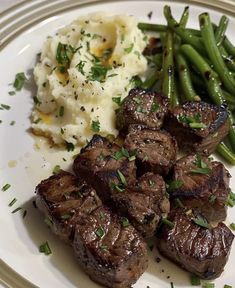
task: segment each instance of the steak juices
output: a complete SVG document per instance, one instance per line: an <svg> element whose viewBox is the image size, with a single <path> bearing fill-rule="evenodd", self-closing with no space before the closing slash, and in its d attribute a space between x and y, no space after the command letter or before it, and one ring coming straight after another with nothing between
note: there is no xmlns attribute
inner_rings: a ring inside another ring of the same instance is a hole
<svg viewBox="0 0 235 288"><path fill-rule="evenodd" d="M81 266L91 279L107 287L128 287L137 281L147 267L147 250L144 238L156 235L156 242L160 252L187 270L204 279L213 279L221 274L227 261L234 236L224 223L218 223L226 218L226 204L229 193L229 181L230 175L222 163L209 160L208 155L214 151L217 145L228 132L228 113L223 107L219 108L209 104L192 102L169 110L167 99L157 93L134 88L125 99L117 115L117 124L124 138L124 143L122 147L96 134L74 161L73 169L76 176L66 172L62 172L43 181L36 187L37 199L43 212L49 217L53 231L72 246ZM176 161L177 147L191 153Z"/></svg>

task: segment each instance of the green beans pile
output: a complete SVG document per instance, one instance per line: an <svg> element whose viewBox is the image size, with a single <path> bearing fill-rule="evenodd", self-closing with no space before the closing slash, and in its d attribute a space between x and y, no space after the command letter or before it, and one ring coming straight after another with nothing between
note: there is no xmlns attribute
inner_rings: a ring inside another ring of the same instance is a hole
<svg viewBox="0 0 235 288"><path fill-rule="evenodd" d="M203 13L199 15L200 30L186 28L187 23L189 16L189 8L186 6L179 22L175 20L171 12L171 8L167 4L164 8L164 15L168 25L145 23L139 23L138 26L141 30L156 32L160 35L160 39L162 46L162 52L148 57L149 62L155 65L156 69L142 85L142 87L147 88L159 87L165 96L169 98L171 107L173 107L185 101L198 101L202 100L219 106L224 105L228 107L230 124L229 133L225 143L220 143L217 148L217 152L226 160L231 164L235 166L235 131L233 126L234 122L233 112L235 114L235 47L225 35L229 20L225 15L222 16L218 25L212 23L208 13Z"/></svg>

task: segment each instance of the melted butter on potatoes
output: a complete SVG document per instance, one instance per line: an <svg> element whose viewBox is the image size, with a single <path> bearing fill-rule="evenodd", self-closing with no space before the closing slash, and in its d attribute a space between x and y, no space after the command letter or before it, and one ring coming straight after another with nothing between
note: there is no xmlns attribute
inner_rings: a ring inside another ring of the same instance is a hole
<svg viewBox="0 0 235 288"><path fill-rule="evenodd" d="M105 136L109 134L116 136L118 132L115 127L115 111L118 107L117 102L126 97L133 85L131 80L134 76L143 74L147 68L146 59L142 56L142 52L146 45L143 33L137 27L137 20L132 16L119 15L114 17L103 13L97 13L81 17L59 31L56 35L47 39L42 48L40 60L34 70L35 81L38 87L37 95L34 99L35 105L32 115L32 128L35 133L51 138L55 144L71 143L75 145L82 145L91 138L93 134L98 133Z"/></svg>

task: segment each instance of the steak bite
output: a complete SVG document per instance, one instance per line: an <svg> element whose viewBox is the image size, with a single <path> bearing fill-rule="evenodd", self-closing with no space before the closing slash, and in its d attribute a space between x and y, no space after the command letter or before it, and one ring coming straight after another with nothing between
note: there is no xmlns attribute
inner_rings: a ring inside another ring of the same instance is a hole
<svg viewBox="0 0 235 288"><path fill-rule="evenodd" d="M217 227L209 229L198 225L195 222L199 223L200 216L196 216L192 213L190 214L183 209L179 208L171 211L167 219L172 222L173 228L164 224L158 235L159 236L157 243L159 251L165 256L190 272L204 279L213 279L219 276L223 270L228 258L234 237L234 236L228 227L224 223L219 223Z"/></svg>
<svg viewBox="0 0 235 288"><path fill-rule="evenodd" d="M207 154L207 155L211 154L215 150L217 146L228 133L229 129L229 124L228 113L227 109L223 106L220 107L200 101L201 102L187 102L180 106L177 106L170 111L168 115L164 124L164 128L169 131L171 135L175 136L178 144L180 148L184 149L189 152L194 151Z"/></svg>
<svg viewBox="0 0 235 288"><path fill-rule="evenodd" d="M104 207L101 207L94 211L87 217L80 218L76 227L75 236L73 245L75 253L82 267L91 279L107 287L118 288L122 288L131 287L146 269L148 264L147 249L146 245L142 238L134 228L126 221L124 221L115 215L108 209Z"/></svg>
<svg viewBox="0 0 235 288"><path fill-rule="evenodd" d="M179 198L183 205L189 208L196 208L205 216L208 221L217 222L225 220L227 213L227 205L226 205L230 190L229 187L229 180L231 176L222 163L215 161L211 162L207 157L197 154L195 155L190 155L182 158L177 161L173 169L173 183L175 182L177 187L170 192L171 199Z"/></svg>
<svg viewBox="0 0 235 288"><path fill-rule="evenodd" d="M111 143L106 139L100 136L95 135L85 148L82 149L80 153L76 158L73 165L74 172L90 184L97 192L99 196L105 202L109 202L112 193L109 191L114 191L118 192L124 189L127 185L131 185L135 183L136 179L136 170L135 161L130 161L129 155L123 155L121 147L114 143Z"/></svg>
<svg viewBox="0 0 235 288"><path fill-rule="evenodd" d="M152 173L147 173L142 176L138 181L136 185L131 187L127 187L126 190L120 193L113 195L112 200L115 205L117 210L121 215L125 215L130 221L135 228L145 237L149 237L153 236L162 217L168 213L170 209L170 205L166 191L165 183L163 179L160 175L155 175Z"/></svg>
<svg viewBox="0 0 235 288"><path fill-rule="evenodd" d="M135 88L130 91L128 96L124 100L120 108L117 113L116 124L118 130L121 130L122 133L127 133L129 125L132 124L140 124L155 128L159 128L162 126L163 122L165 116L168 111L168 99L163 96L159 93L153 92L139 88Z"/></svg>
<svg viewBox="0 0 235 288"><path fill-rule="evenodd" d="M95 191L83 181L76 177L70 173L63 171L61 172L48 178L48 179L42 181L36 188L37 198L36 196L37 205L39 208L46 216L47 221L54 233L58 235L63 241L70 242L73 238L75 226L79 217L83 215L89 215L94 210L102 204Z"/></svg>
<svg viewBox="0 0 235 288"><path fill-rule="evenodd" d="M175 140L168 132L146 127L139 125L131 125L128 133L124 143L125 148L130 151L135 151L136 158L137 172L140 174L150 171L162 175L167 175L170 170L174 164L176 160L177 144Z"/></svg>

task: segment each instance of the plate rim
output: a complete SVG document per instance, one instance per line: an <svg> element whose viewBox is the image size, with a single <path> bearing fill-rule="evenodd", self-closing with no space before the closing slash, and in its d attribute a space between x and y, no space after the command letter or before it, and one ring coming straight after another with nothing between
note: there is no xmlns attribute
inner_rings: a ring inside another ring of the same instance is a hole
<svg viewBox="0 0 235 288"><path fill-rule="evenodd" d="M88 7L92 5L110 3L124 3L126 0L54 0L52 4L55 6L60 3L62 8L64 4L67 8L60 9L52 12L40 15L39 19L32 20L37 11L32 8L44 8L43 11L47 11L48 0L24 0L18 3L17 3L0 13L0 15L3 19L3 23L0 19L0 30L1 28L5 37L0 37L0 51L4 49L9 44L18 36L31 27L46 19L63 13L79 7ZM12 288L37 288L37 286L28 280L13 269L0 258L0 286ZM150 2L166 2L179 3L187 5L196 5L202 7L213 9L213 10L225 13L235 18L235 0L207 0L206 4L203 0L150 0ZM31 10L22 20L20 27L18 21L9 26L8 24L13 17L17 19L18 13L24 14L25 10L29 9L30 5ZM132 2L141 2L144 0L127 0ZM27 23L28 18L31 22ZM16 27L19 28L14 32Z"/></svg>

